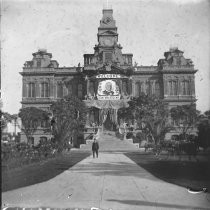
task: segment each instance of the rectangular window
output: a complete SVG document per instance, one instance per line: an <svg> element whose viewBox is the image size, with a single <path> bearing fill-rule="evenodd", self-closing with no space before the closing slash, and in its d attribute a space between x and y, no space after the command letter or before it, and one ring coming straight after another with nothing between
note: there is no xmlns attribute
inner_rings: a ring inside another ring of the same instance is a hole
<svg viewBox="0 0 210 210"><path fill-rule="evenodd" d="M135 85L135 91L136 97L139 97L140 95L140 86L139 88L140 85L138 81Z"/></svg>
<svg viewBox="0 0 210 210"><path fill-rule="evenodd" d="M33 82L29 83L27 87L27 93L28 91L27 96L27 97L31 98L35 97L35 83L31 83Z"/></svg>
<svg viewBox="0 0 210 210"><path fill-rule="evenodd" d="M91 95L94 95L95 91L95 87L94 89L95 83L92 81L90 81L90 84L89 91Z"/></svg>
<svg viewBox="0 0 210 210"><path fill-rule="evenodd" d="M57 98L63 98L63 86L60 82L57 86Z"/></svg>
<svg viewBox="0 0 210 210"><path fill-rule="evenodd" d="M113 61L112 60L112 53L110 52L106 52L104 55L105 62Z"/></svg>
<svg viewBox="0 0 210 210"><path fill-rule="evenodd" d="M155 94L157 97L160 96L160 87L158 81L156 81L155 84Z"/></svg>
<svg viewBox="0 0 210 210"><path fill-rule="evenodd" d="M73 93L73 89L71 84L69 85L68 86L68 95L72 95Z"/></svg>
<svg viewBox="0 0 210 210"><path fill-rule="evenodd" d="M132 57L130 55L128 58L128 64L131 65L132 65Z"/></svg>
<svg viewBox="0 0 210 210"><path fill-rule="evenodd" d="M127 81L123 81L122 86L122 92L125 94L123 95L128 95L128 86Z"/></svg>
<svg viewBox="0 0 210 210"><path fill-rule="evenodd" d="M177 81L169 81L169 95L170 95L174 96L178 94L178 88Z"/></svg>
<svg viewBox="0 0 210 210"><path fill-rule="evenodd" d="M37 59L37 67L41 67L41 59Z"/></svg>
<svg viewBox="0 0 210 210"><path fill-rule="evenodd" d="M41 120L40 125L41 128L49 128L50 126L49 122L46 120Z"/></svg>
<svg viewBox="0 0 210 210"><path fill-rule="evenodd" d="M83 96L83 89L82 84L79 84L78 87L78 98L80 98L80 100Z"/></svg>
<svg viewBox="0 0 210 210"><path fill-rule="evenodd" d="M45 82L41 84L41 97L49 97L49 84L46 82Z"/></svg>

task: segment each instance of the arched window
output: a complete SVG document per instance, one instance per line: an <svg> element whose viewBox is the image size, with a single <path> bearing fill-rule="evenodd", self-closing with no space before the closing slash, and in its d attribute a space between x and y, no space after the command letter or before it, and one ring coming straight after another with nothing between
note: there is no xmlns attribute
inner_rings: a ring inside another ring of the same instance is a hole
<svg viewBox="0 0 210 210"><path fill-rule="evenodd" d="M63 84L62 83L58 83L57 86L57 98L62 98L63 96Z"/></svg>
<svg viewBox="0 0 210 210"><path fill-rule="evenodd" d="M82 99L83 95L83 88L82 84L78 84L78 98Z"/></svg>
<svg viewBox="0 0 210 210"><path fill-rule="evenodd" d="M35 83L31 82L28 84L27 95L27 97L31 98L35 97Z"/></svg>
<svg viewBox="0 0 210 210"><path fill-rule="evenodd" d="M49 97L49 83L45 82L41 83L41 97Z"/></svg>

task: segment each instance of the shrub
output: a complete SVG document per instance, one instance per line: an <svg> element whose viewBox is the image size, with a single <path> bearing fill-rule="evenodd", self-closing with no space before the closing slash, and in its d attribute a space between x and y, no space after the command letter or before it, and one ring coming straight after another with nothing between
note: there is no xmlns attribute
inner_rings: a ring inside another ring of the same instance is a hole
<svg viewBox="0 0 210 210"><path fill-rule="evenodd" d="M146 139L145 133L144 135L142 132L138 132L137 131L136 136L134 139L134 143L140 143L144 140Z"/></svg>
<svg viewBox="0 0 210 210"><path fill-rule="evenodd" d="M128 132L126 135L126 138L129 139L134 137L132 132Z"/></svg>
<svg viewBox="0 0 210 210"><path fill-rule="evenodd" d="M36 146L32 146L32 147L26 143L21 143L14 145L7 145L3 144L2 147L2 156L1 154L2 162L2 166L7 169L18 167L36 162L37 162L53 157L57 154L55 145L51 142L49 141L45 141L47 142L43 142Z"/></svg>

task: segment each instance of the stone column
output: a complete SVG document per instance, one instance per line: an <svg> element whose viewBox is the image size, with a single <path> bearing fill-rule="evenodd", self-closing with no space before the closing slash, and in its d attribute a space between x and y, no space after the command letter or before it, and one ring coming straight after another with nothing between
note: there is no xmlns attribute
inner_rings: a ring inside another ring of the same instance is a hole
<svg viewBox="0 0 210 210"><path fill-rule="evenodd" d="M194 96L195 96L195 86L194 79L193 77L190 81L191 86L190 84L191 91L191 95Z"/></svg>
<svg viewBox="0 0 210 210"><path fill-rule="evenodd" d="M121 96L123 92L122 85L122 80L120 80L120 88Z"/></svg>
<svg viewBox="0 0 210 210"><path fill-rule="evenodd" d="M87 95L89 95L90 83L90 81L88 77L87 79Z"/></svg>
<svg viewBox="0 0 210 210"><path fill-rule="evenodd" d="M128 83L128 95L130 95L131 97L132 91L132 80L133 79L129 78Z"/></svg>
<svg viewBox="0 0 210 210"><path fill-rule="evenodd" d="M94 82L94 89L95 97L97 95L98 83L98 81L96 79Z"/></svg>
<svg viewBox="0 0 210 210"><path fill-rule="evenodd" d="M156 81L154 79L152 82L152 94L155 95L155 85Z"/></svg>
<svg viewBox="0 0 210 210"><path fill-rule="evenodd" d="M58 96L58 83L57 80L54 84L54 88L55 92L54 93L54 97L57 98Z"/></svg>
<svg viewBox="0 0 210 210"><path fill-rule="evenodd" d="M177 94L178 96L181 95L180 92L180 80L178 78L177 83Z"/></svg>
<svg viewBox="0 0 210 210"><path fill-rule="evenodd" d="M37 98L40 97L40 86L38 81L36 81L35 84L36 92L36 96Z"/></svg>
<svg viewBox="0 0 210 210"><path fill-rule="evenodd" d="M50 79L49 82L49 89L50 95L49 93L50 98L54 98L54 83L53 79Z"/></svg>
<svg viewBox="0 0 210 210"><path fill-rule="evenodd" d="M23 80L22 94L22 97L25 97L23 98L27 97L27 87L26 80Z"/></svg>
<svg viewBox="0 0 210 210"><path fill-rule="evenodd" d="M180 82L180 88L181 86L180 91L181 95L183 95L184 91L183 92L184 88L184 84L183 86L184 79L183 78Z"/></svg>
<svg viewBox="0 0 210 210"><path fill-rule="evenodd" d="M89 121L90 114L88 109L87 114L87 116L86 125L88 125L89 127L90 123L90 119Z"/></svg>
<svg viewBox="0 0 210 210"><path fill-rule="evenodd" d="M164 95L165 96L169 95L168 94L168 82L166 78L162 79L164 80L164 84L163 88L164 90L163 89Z"/></svg>
<svg viewBox="0 0 210 210"><path fill-rule="evenodd" d="M135 80L132 80L132 96L135 97Z"/></svg>

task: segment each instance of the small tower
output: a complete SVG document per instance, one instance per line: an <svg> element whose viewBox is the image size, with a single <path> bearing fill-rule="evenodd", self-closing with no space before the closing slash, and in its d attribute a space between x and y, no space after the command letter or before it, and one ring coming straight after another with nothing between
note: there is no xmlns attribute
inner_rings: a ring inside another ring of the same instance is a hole
<svg viewBox="0 0 210 210"><path fill-rule="evenodd" d="M103 16L101 20L100 21L100 25L98 29L98 35L97 33L99 45L104 46L112 46L117 43L118 39L118 35L117 31L116 22L113 18L113 10L111 9L103 9L102 14L103 12Z"/></svg>

